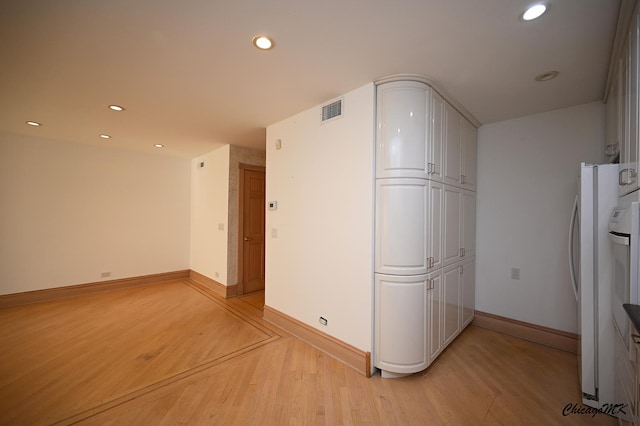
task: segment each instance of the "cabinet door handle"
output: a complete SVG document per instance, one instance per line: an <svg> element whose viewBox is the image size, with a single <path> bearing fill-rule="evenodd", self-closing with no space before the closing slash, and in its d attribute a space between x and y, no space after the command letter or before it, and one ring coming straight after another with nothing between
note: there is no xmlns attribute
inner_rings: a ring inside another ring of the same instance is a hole
<svg viewBox="0 0 640 426"><path fill-rule="evenodd" d="M626 168L619 171L619 184L620 186L624 186L632 184L634 179L637 177L637 173L635 169L631 168ZM626 173L626 178L624 177L625 175Z"/></svg>
<svg viewBox="0 0 640 426"><path fill-rule="evenodd" d="M463 275L464 271L464 269L463 265L460 265L459 268L459 274L462 275Z"/></svg>

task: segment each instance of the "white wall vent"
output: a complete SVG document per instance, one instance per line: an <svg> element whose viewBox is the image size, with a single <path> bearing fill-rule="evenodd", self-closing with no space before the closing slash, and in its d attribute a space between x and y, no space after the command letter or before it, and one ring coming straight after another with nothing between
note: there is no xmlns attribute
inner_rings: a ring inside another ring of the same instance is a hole
<svg viewBox="0 0 640 426"><path fill-rule="evenodd" d="M343 113L343 100L342 98L325 105L322 108L322 123L335 119L342 117Z"/></svg>

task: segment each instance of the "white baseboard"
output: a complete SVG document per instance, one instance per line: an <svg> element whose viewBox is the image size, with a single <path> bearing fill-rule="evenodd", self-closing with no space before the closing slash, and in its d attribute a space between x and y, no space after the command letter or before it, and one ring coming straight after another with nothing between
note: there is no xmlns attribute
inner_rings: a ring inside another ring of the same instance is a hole
<svg viewBox="0 0 640 426"><path fill-rule="evenodd" d="M263 319L277 326L326 353L366 376L368 378L371 374L371 353L363 351L303 323L266 305L264 307Z"/></svg>

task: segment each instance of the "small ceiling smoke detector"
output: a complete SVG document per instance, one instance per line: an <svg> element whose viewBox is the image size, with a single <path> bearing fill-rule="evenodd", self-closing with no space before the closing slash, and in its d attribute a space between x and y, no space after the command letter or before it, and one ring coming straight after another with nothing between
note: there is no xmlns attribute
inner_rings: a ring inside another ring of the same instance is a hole
<svg viewBox="0 0 640 426"><path fill-rule="evenodd" d="M559 75L559 71L550 71L537 75L535 78L536 81L541 82L551 80L555 78Z"/></svg>
<svg viewBox="0 0 640 426"><path fill-rule="evenodd" d="M527 21L531 21L536 19L543 15L547 11L548 7L546 4L541 3L537 3L528 7L526 11L521 15L522 20Z"/></svg>
<svg viewBox="0 0 640 426"><path fill-rule="evenodd" d="M26 121L26 125L27 123L28 125L36 127L41 126L41 123L33 121Z"/></svg>
<svg viewBox="0 0 640 426"><path fill-rule="evenodd" d="M272 48L273 48L274 43L273 42L269 37L261 35L259 35L254 37L252 41L253 45L259 49L264 50L268 50Z"/></svg>
<svg viewBox="0 0 640 426"><path fill-rule="evenodd" d="M112 110L117 111L121 111L125 110L125 108L118 105L109 105L109 108Z"/></svg>

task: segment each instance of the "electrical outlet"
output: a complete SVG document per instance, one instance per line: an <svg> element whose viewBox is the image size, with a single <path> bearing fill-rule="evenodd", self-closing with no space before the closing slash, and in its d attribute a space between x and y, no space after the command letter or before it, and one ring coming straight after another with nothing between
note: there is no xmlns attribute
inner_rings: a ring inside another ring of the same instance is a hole
<svg viewBox="0 0 640 426"><path fill-rule="evenodd" d="M101 278L107 278L111 277L111 272L102 272L101 274Z"/></svg>
<svg viewBox="0 0 640 426"><path fill-rule="evenodd" d="M511 270L511 279L514 280L519 280L520 278L520 268L512 267Z"/></svg>
<svg viewBox="0 0 640 426"><path fill-rule="evenodd" d="M328 320L325 318L321 316L319 319L320 324L326 326L328 325Z"/></svg>

